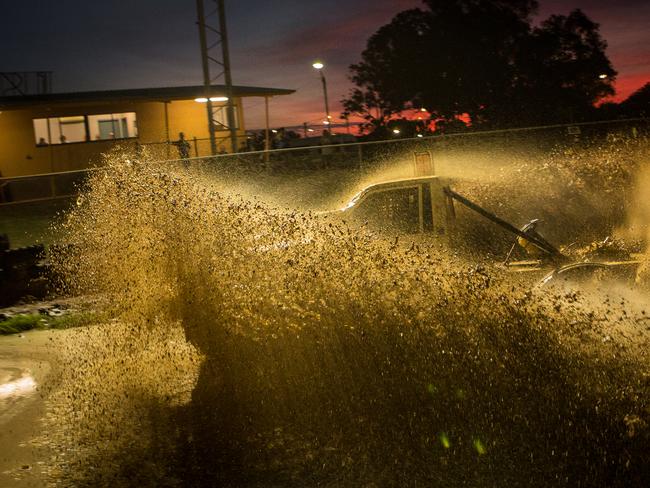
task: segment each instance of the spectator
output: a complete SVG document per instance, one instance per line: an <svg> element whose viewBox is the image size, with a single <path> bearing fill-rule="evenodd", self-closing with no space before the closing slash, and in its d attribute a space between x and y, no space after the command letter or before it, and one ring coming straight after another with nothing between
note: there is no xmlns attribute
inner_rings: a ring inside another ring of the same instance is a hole
<svg viewBox="0 0 650 488"><path fill-rule="evenodd" d="M180 159L189 159L190 146L189 142L185 138L184 132L180 132L178 140L173 142L172 144L177 146L178 151Z"/></svg>
<svg viewBox="0 0 650 488"><path fill-rule="evenodd" d="M12 197L10 187L10 180L2 180L2 172L0 172L0 203L12 202Z"/></svg>

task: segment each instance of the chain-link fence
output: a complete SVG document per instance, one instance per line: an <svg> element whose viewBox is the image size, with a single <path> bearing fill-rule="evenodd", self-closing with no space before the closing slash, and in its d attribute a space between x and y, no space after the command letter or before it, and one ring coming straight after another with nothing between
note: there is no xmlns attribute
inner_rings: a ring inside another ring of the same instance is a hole
<svg viewBox="0 0 650 488"><path fill-rule="evenodd" d="M149 151L149 153L157 159L171 159L179 157L179 148L175 141L162 141L160 142L152 142L140 144L141 147ZM197 138L186 139L188 147L189 156L193 158L202 157L209 157L212 153L211 142L209 138ZM227 153L226 148L230 146L230 136L226 137L217 137L215 141L217 150L217 153ZM242 151L247 150L247 136L239 136L238 141L239 149Z"/></svg>
<svg viewBox="0 0 650 488"><path fill-rule="evenodd" d="M81 185L87 176L88 172L93 170L81 170L64 172L35 175L11 177L0 177L0 205L13 205L66 198L76 195Z"/></svg>
<svg viewBox="0 0 650 488"><path fill-rule="evenodd" d="M641 147L650 138L650 121L636 119L598 123L459 133L418 138L355 143L346 143L258 152L249 152L190 159L184 162L189 167L202 170L207 179L221 189L231 189L285 206L316 210L339 204L366 185L372 183L432 173L476 184L487 183L509 172L510 181L525 180L530 176L517 171L535 172L555 157L555 163L562 165L559 159L575 159L577 154L590 155L596 165L601 158L624 161L630 146ZM575 169L584 173L602 171L582 159Z"/></svg>
<svg viewBox="0 0 650 488"><path fill-rule="evenodd" d="M619 184L621 179L629 178L634 166L648 154L650 123L646 118L596 123L448 134L419 138L370 142L342 143L201 157L194 156L209 153L209 139L190 140L190 158L179 161L177 148L166 143L125 148L144 160L164 166L183 168L196 177L199 182L217 190L238 193L247 198L256 198L280 207L307 210L325 210L341 207L356 193L369 184L427 174L435 174L450 178L456 187L515 221L538 216L552 220L563 213L576 220L585 219L567 210L579 203L584 209L598 204L625 206L629 185ZM22 242L30 221L42 223L53 215L53 208L61 209L63 204L53 204L76 194L90 170L22 177L0 178L0 234L22 232L16 237ZM623 195L618 200L605 198L612 192ZM622 210L611 218L620 218Z"/></svg>

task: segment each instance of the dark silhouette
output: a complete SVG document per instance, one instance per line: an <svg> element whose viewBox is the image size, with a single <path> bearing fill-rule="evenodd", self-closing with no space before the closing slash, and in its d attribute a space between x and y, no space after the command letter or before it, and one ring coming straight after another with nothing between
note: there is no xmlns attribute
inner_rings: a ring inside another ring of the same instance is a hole
<svg viewBox="0 0 650 488"><path fill-rule="evenodd" d="M578 9L565 16L554 15L535 28L531 22L538 5L536 0L424 0L425 7L402 11L388 24L382 27L369 39L361 62L350 67L351 79L357 86L344 102L345 114L360 113L375 127L384 125L397 114L408 109L426 108L431 120L455 121L457 116L466 114L473 126L513 126L541 122L567 122L585 118L594 111L594 102L614 93L612 86L616 74L605 54L606 45L598 31L598 26Z"/></svg>
<svg viewBox="0 0 650 488"><path fill-rule="evenodd" d="M650 117L650 81L641 88L629 96L626 100L621 103L621 111L624 116L631 117Z"/></svg>
<svg viewBox="0 0 650 488"><path fill-rule="evenodd" d="M11 202L13 199L10 186L10 181L2 179L3 177L1 170L0 172L0 203L4 203Z"/></svg>
<svg viewBox="0 0 650 488"><path fill-rule="evenodd" d="M184 132L180 132L178 140L171 143L178 147L179 159L189 159L190 146L189 142L185 138Z"/></svg>
<svg viewBox="0 0 650 488"><path fill-rule="evenodd" d="M392 139L414 138L420 136L424 137L431 134L426 120L411 120L403 118L389 120L385 123L376 123L366 135L360 137L360 140L365 141ZM439 130L438 123L435 130ZM458 121L463 127L463 123Z"/></svg>
<svg viewBox="0 0 650 488"><path fill-rule="evenodd" d="M278 129L274 134L274 139L273 137L272 145L274 149L283 149L288 147L288 140L286 132L284 127Z"/></svg>

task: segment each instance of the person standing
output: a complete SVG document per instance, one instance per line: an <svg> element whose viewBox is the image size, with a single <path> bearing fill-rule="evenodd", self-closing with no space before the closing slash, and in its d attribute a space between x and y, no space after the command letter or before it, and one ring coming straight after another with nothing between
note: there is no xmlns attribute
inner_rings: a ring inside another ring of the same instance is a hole
<svg viewBox="0 0 650 488"><path fill-rule="evenodd" d="M185 138L184 132L180 132L178 140L172 143L177 146L178 151L180 159L188 159L190 151L190 146L189 142Z"/></svg>

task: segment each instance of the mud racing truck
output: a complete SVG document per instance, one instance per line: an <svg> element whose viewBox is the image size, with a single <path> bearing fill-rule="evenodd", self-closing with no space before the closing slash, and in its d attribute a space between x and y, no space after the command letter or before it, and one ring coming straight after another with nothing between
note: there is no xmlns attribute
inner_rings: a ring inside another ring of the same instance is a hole
<svg viewBox="0 0 650 488"><path fill-rule="evenodd" d="M564 281L580 281L592 278L596 275L613 276L617 279L631 282L638 281L637 270L642 262L640 255L628 254L623 255L610 253L610 259L587 257L577 258L566 254L549 242L536 230L539 220L532 220L522 227L517 227L462 195L452 189L449 180L438 176L420 176L369 185L357 194L343 208L327 214L335 214L346 220L362 223L371 229L381 229L395 235L429 234L447 240L452 247L456 233L456 205L462 205L513 235L514 242L501 265L510 271L521 273L537 273L541 286ZM606 249L611 242L608 238L594 247L596 251ZM527 258L519 261L510 260L520 248Z"/></svg>

